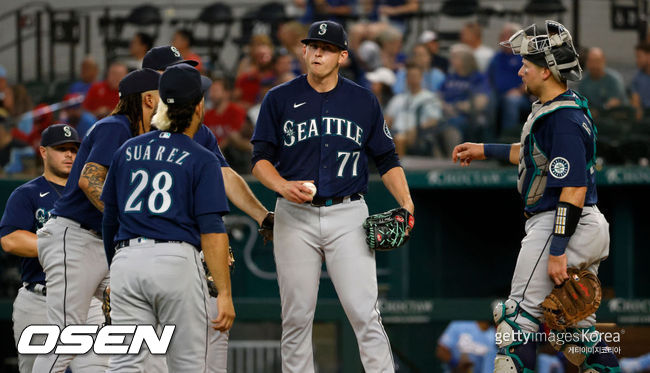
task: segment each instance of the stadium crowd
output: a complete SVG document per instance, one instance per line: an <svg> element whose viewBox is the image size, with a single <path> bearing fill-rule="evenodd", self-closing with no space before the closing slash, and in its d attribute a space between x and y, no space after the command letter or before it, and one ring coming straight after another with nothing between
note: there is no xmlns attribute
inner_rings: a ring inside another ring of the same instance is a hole
<svg viewBox="0 0 650 373"><path fill-rule="evenodd" d="M60 102L36 101L22 84L11 85L5 69L0 65L0 173L26 175L37 171L39 163L37 149L41 132L52 123L69 123L83 136L96 120L109 114L118 102L117 84L129 71L140 67L145 53L153 46L171 43L185 59L197 60L197 69L214 80L206 101L205 124L214 132L227 159L238 172L249 173L252 148L249 142L264 95L268 90L305 72L301 40L306 35L308 23L327 17L347 24L350 56L341 72L344 76L373 91L379 99L400 155L448 159L454 145L464 141L517 141L521 126L529 112L531 100L517 75L522 61L507 48L498 48L498 42L506 40L521 26L513 23L503 24L498 40L483 40L481 24L474 22L464 23L455 44L442 44L435 30L427 30L416 36L414 45L406 45L404 38L408 14L418 11L418 0L400 0L368 3L366 21L354 23L349 16L358 9L351 0L294 0L295 4L304 8L304 16L280 24L275 34L252 34L247 45L242 45L239 60L231 71L224 71L222 66L195 52L193 30L180 27L168 42L142 32L133 34L129 49L130 57L113 60L101 74L97 63L90 55L82 60L78 80L69 83ZM641 42L635 48L637 71L631 82L625 84L620 73L608 67L602 49L595 47L582 50L583 79L573 87L588 99L598 127L601 156L609 163L647 163L650 121L650 42Z"/></svg>

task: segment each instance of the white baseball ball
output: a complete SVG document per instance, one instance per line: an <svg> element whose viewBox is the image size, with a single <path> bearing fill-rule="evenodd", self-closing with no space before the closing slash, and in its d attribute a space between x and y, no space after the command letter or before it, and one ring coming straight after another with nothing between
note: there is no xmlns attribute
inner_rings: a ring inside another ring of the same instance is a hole
<svg viewBox="0 0 650 373"><path fill-rule="evenodd" d="M317 191L317 189L315 185L313 183L309 182L305 182L304 184L303 182L303 186L308 187L306 188L310 189L310 196L313 198L315 195Z"/></svg>

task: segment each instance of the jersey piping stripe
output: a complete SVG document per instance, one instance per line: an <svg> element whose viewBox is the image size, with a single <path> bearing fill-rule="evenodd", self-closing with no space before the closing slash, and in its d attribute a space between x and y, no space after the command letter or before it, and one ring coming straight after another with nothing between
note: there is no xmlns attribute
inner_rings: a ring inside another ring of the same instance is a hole
<svg viewBox="0 0 650 373"><path fill-rule="evenodd" d="M205 343L204 360L206 364L204 368L204 372L207 372L207 364L208 360L207 358L208 354L209 336L209 316L207 307L208 298L206 297L203 280L204 276L200 273L203 271L203 266L197 262L197 253L195 252L193 253L195 261L195 264L197 268L197 274L199 277L199 281L201 289L202 295L203 293L204 307L205 316L204 318L206 322L205 335Z"/></svg>
<svg viewBox="0 0 650 373"><path fill-rule="evenodd" d="M378 297L375 303L374 309L377 315L377 321L381 327L382 331L387 343L390 355L392 365L394 370L395 370L394 357L392 351L391 345L389 339L382 323L380 313L378 307Z"/></svg>
<svg viewBox="0 0 650 373"><path fill-rule="evenodd" d="M521 303L523 302L525 298L525 294L531 280L535 272L540 260L546 249L552 236L552 233L547 239L546 243L543 247L533 269L530 274L529 279L528 279L522 295L522 298L520 302ZM518 312L515 316L514 321L515 323L520 313Z"/></svg>
<svg viewBox="0 0 650 373"><path fill-rule="evenodd" d="M63 259L64 267L64 288L63 305L63 309L64 321L63 326L64 328L67 324L66 302L67 290L67 259L66 244L66 240L67 232L68 228L66 227L64 231L63 240L63 247L64 261ZM49 371L51 373L60 355L57 355L53 362L51 367Z"/></svg>

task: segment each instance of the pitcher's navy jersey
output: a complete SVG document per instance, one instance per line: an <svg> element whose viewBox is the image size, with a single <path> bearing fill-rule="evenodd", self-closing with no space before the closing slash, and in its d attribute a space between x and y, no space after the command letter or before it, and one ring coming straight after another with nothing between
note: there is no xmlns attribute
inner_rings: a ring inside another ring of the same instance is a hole
<svg viewBox="0 0 650 373"><path fill-rule="evenodd" d="M580 108L563 108L554 111L547 115L538 119L533 128L533 139L528 138L522 146L528 167L534 167L529 157L531 140L536 142L547 157L549 162L546 188L540 200L533 206L526 207L526 211L533 213L555 209L558 202L562 187L587 187L585 205L594 205L598 201L596 188L594 163L596 148L596 128L591 118ZM581 100L570 90L543 105L548 105L555 101L562 100Z"/></svg>
<svg viewBox="0 0 650 373"><path fill-rule="evenodd" d="M102 214L88 199L84 192L79 188L78 184L84 164L92 162L108 167L116 150L127 140L132 137L130 123L127 117L122 115L114 115L102 119L96 123L86 135L82 141L66 185L63 196L55 204L53 214L59 216L65 217L85 225L97 232L101 231Z"/></svg>
<svg viewBox="0 0 650 373"><path fill-rule="evenodd" d="M209 128L203 124L201 125L196 133L193 138L193 140L215 154L221 165L221 167L230 167L222 153L219 148L217 140L215 136Z"/></svg>
<svg viewBox="0 0 650 373"><path fill-rule="evenodd" d="M129 140L117 151L110 167L102 195L102 199L106 205L117 206L119 226L115 241L121 241L141 236L161 240L183 241L200 247L200 233L196 217L203 214L216 213L223 215L229 211L226 199L220 163L214 154L185 135L158 131L156 130Z"/></svg>
<svg viewBox="0 0 650 373"><path fill-rule="evenodd" d="M14 190L8 199L2 219L0 222L0 237L5 236L17 230L23 230L35 233L38 229L42 228L49 218L53 207L60 195L63 191L64 187L48 182L42 175L22 185ZM38 258L21 258L21 277L23 282L37 282L45 285L45 275L39 262Z"/></svg>
<svg viewBox="0 0 650 373"><path fill-rule="evenodd" d="M264 99L251 142L267 142L275 146L276 151L273 163L280 175L289 180L313 180L318 189L318 195L322 197L344 196L367 191L368 169L368 156L375 157L394 150L394 143L385 122L377 99L370 91L339 75L337 87L326 93L318 93L308 83L305 74L289 82L271 89Z"/></svg>

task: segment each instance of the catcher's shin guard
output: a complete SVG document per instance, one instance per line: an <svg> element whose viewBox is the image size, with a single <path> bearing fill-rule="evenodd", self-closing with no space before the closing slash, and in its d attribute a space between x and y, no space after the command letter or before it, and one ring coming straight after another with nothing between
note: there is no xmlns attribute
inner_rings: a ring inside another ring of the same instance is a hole
<svg viewBox="0 0 650 373"><path fill-rule="evenodd" d="M539 322L526 312L520 308L518 303L511 298L502 303L498 303L493 312L494 321L497 325L496 338L497 345L499 349L495 361L495 373L526 373L534 371L536 363L536 342L532 339L533 333L529 333L523 332L520 326L514 321L517 315Z"/></svg>
<svg viewBox="0 0 650 373"><path fill-rule="evenodd" d="M601 340L600 334L593 326L589 328L568 328L560 332L552 330L548 336L548 340L550 344L554 349L563 353L569 362L577 366L581 366L594 351L601 349L596 347Z"/></svg>
<svg viewBox="0 0 650 373"><path fill-rule="evenodd" d="M621 371L618 361L610 347L603 341L599 341L593 349L591 354L587 358L585 362L580 367L580 373L617 373Z"/></svg>

